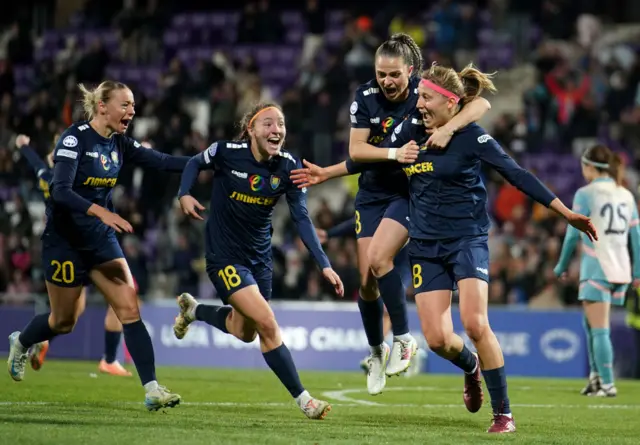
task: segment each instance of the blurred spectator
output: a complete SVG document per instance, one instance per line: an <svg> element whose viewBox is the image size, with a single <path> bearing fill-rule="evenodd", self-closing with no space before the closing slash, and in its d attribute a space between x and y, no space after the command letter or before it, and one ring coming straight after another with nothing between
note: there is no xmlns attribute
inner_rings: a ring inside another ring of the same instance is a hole
<svg viewBox="0 0 640 445"><path fill-rule="evenodd" d="M388 4L372 14L364 3L344 1L343 10L334 11L321 0L309 0L282 15L279 2L250 1L238 12L223 10L182 13L180 3L125 0L121 9L117 4L88 0L67 26L38 35L28 20L6 17L0 35L0 293L7 293L4 302L27 303L30 292L43 292L39 237L43 218L42 198L33 189L33 172L11 147L17 133L29 133L34 148L43 158L50 150L53 136L83 116L75 86L78 82L97 83L109 76L127 83L134 91L137 104L131 135L165 153L197 154L216 140L236 137L235 122L258 101L279 101L287 118L287 150L322 165L345 159L349 132L348 109L355 86L373 78L374 51L389 32L407 31L423 48L428 61L461 66L473 61L486 70L508 71L517 63L531 63L536 85L525 93L519 110L492 113L492 136L523 164L533 170L569 202L576 188L582 185L577 158L556 162L554 156L579 154L596 140L605 142L626 156L626 185L637 193L640 162L640 64L634 39L605 40L604 17L566 0L477 2L466 0L442 0L425 5ZM174 207L178 177L125 166L114 192L115 209L135 226L135 233L122 239L124 252L144 298L171 297L179 292L214 294L202 266L204 225L189 221ZM484 169L483 178L491 196L491 303L555 307L577 303L578 268L573 263L566 283L559 285L551 274L566 225L551 211L532 202L494 172ZM274 298L326 300L335 296L321 277L286 214L278 207L274 213ZM353 196L337 182L309 193L309 208L318 227L325 229L352 216ZM347 301L356 298L359 284L355 239L329 240L325 247L334 267L344 280ZM202 172L193 193L204 203L210 198L213 172ZM507 98L512 88L507 82L502 94ZM115 40L107 29L110 25L118 31ZM358 180L353 177L344 183L353 185Z"/></svg>

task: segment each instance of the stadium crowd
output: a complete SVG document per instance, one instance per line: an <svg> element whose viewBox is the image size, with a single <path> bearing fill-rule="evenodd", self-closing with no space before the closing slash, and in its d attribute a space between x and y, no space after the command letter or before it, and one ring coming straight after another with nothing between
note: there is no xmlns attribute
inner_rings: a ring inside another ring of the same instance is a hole
<svg viewBox="0 0 640 445"><path fill-rule="evenodd" d="M582 13L570 1L433 1L426 22L403 5L389 5L372 17L357 9L342 13L342 36L328 45L327 14L321 2L310 0L301 8L305 23L295 79L281 92L264 83L256 60L249 57L236 61L231 54L217 50L192 67L175 54L161 51L171 18L154 0L143 3L129 0L119 10L97 1L87 1L85 9L68 20L76 29L111 28L118 30L114 48L99 40L82 45L74 38L65 38L64 46L49 58L37 57L42 36L35 36L26 19L7 24L0 34L0 283L1 304L19 304L44 291L40 258L39 231L42 227L42 200L34 173L15 148L15 135L29 134L33 147L43 158L51 149L54 136L74 121L82 118L76 83L96 84L108 76L111 64L125 62L132 65L164 64L155 88L135 89L137 117L130 132L166 153L193 155L205 149L212 141L235 136L234 122L257 101L278 99L287 117L288 150L323 166L345 158L348 129L347 111L355 85L373 77L373 54L380 39L397 30L409 33L425 50L426 60L457 66L478 56L481 44L481 16L513 43L513 59L505 66L494 67L491 60L483 62L483 69L507 69L526 62L537 67L537 84L523 96L522 114L493 116L492 135L513 154L543 152L546 145L577 153L596 140L603 140L627 156L627 184L636 194L640 156L640 60L637 49L623 41L606 51L596 51L603 26L598 16ZM175 205L179 177L125 169L114 193L117 212L133 224L136 232L123 240L126 256L144 298L171 297L182 291L205 297L214 296L202 262L203 225L186 219ZM491 239L490 301L495 304L524 304L540 307L555 307L577 303L578 267L572 266L568 283L560 286L552 275L566 226L546 209L536 206L495 173L484 175L492 198L494 226ZM288 223L283 224L275 246L274 298L316 300L334 299ZM238 20L237 43L280 44L288 27L268 0L247 3ZM329 240L327 251L344 284L349 300L357 294L358 280L354 240ZM335 196L323 196L313 215L316 227L326 229L353 216L353 195L345 189L346 205L337 213L328 204ZM26 91L17 87L16 72L26 66L34 70L33 80ZM201 174L197 195L202 203L209 200L211 175Z"/></svg>

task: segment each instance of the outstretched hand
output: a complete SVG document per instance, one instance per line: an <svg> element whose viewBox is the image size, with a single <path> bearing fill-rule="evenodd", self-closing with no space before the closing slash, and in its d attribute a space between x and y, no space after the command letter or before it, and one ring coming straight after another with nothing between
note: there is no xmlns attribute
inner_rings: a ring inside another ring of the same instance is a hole
<svg viewBox="0 0 640 445"><path fill-rule="evenodd" d="M328 176L323 168L306 160L302 160L305 168L295 169L290 172L290 178L295 185L302 189L313 185L317 185L327 180Z"/></svg>
<svg viewBox="0 0 640 445"><path fill-rule="evenodd" d="M597 231L590 218L579 213L571 212L567 218L567 222L572 226L584 233L588 236L591 241L597 241L598 239Z"/></svg>

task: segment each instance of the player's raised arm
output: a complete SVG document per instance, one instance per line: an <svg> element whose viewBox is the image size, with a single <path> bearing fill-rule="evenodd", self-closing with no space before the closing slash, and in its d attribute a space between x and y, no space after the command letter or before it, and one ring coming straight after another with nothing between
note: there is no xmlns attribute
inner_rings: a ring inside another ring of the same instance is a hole
<svg viewBox="0 0 640 445"><path fill-rule="evenodd" d="M326 167L321 167L308 161L303 160L304 167L291 170L290 175L291 181L301 189L320 184L328 180L357 173L349 171L348 166L349 161L345 161Z"/></svg>
<svg viewBox="0 0 640 445"><path fill-rule="evenodd" d="M369 129L352 128L350 133L349 146L349 154L351 159L355 162L370 162L397 161L401 163L413 163L417 158L418 151L417 147L407 147L395 148L391 147L383 148L373 146L367 142L369 137L370 131Z"/></svg>
<svg viewBox="0 0 640 445"><path fill-rule="evenodd" d="M489 101L477 95L472 101L468 103L442 127L435 129L427 141L427 146L434 148L442 148L446 147L454 133L459 129L464 127L472 123L477 122L491 109L491 105ZM494 88L491 92L496 92Z"/></svg>
<svg viewBox="0 0 640 445"><path fill-rule="evenodd" d="M476 142L476 154L483 161L489 164L501 174L506 180L533 199L551 209L566 219L569 224L586 234L593 240L597 240L597 234L595 228L588 217L572 211L534 175L516 163L490 135L483 134L478 136Z"/></svg>
<svg viewBox="0 0 640 445"><path fill-rule="evenodd" d="M25 135L19 135L16 139L16 147L27 161L34 171L37 177L46 181L50 181L51 177L51 172L49 167L29 145L30 141L29 137Z"/></svg>
<svg viewBox="0 0 640 445"><path fill-rule="evenodd" d="M159 152L151 148L147 148L132 138L126 137L126 146L124 153L125 161L128 160L139 166L146 168L171 172L182 172L188 162L191 158L187 156L174 156Z"/></svg>

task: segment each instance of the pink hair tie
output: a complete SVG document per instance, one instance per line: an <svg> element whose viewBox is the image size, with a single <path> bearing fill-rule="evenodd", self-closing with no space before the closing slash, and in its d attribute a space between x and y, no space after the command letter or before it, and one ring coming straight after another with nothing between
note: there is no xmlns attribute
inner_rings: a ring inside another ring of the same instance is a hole
<svg viewBox="0 0 640 445"><path fill-rule="evenodd" d="M456 104L460 102L460 97L446 89L426 79L421 79L421 85L434 91L448 98L454 99Z"/></svg>

